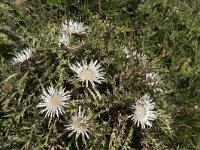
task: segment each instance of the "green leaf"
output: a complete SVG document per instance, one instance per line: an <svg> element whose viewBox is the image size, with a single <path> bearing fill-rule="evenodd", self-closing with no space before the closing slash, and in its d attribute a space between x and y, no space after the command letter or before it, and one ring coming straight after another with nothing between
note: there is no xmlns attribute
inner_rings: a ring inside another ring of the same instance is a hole
<svg viewBox="0 0 200 150"><path fill-rule="evenodd" d="M8 40L8 36L5 34L0 32L0 43L3 43Z"/></svg>

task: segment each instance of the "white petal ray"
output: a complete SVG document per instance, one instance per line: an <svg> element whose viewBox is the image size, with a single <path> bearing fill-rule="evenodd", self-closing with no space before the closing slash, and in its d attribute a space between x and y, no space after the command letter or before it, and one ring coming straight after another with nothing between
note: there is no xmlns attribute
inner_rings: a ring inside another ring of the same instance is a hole
<svg viewBox="0 0 200 150"><path fill-rule="evenodd" d="M14 65L18 63L21 63L29 59L32 55L32 49L30 48L26 48L22 50L23 51L17 54L16 55L11 61L12 64Z"/></svg>

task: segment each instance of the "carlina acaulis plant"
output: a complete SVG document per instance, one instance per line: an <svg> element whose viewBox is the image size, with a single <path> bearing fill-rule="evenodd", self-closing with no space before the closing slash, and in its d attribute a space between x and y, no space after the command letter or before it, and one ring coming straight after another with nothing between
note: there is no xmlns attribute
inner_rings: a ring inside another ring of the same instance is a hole
<svg viewBox="0 0 200 150"><path fill-rule="evenodd" d="M128 150L136 149L161 150L179 149L180 150L200 150L200 109L200 89L200 78L199 74L200 66L200 44L199 40L200 34L199 24L200 20L199 11L200 5L199 1L173 0L169 1L165 0L134 0L115 0L79 1L49 0L45 1L39 0L17 0L13 1L3 0L0 4L0 116L0 150L16 150L20 149L27 150Z"/></svg>

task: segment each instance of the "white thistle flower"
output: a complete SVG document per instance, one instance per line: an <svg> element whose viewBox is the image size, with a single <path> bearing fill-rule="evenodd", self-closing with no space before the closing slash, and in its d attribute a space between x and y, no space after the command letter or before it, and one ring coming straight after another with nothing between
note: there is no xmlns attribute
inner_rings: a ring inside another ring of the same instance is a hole
<svg viewBox="0 0 200 150"><path fill-rule="evenodd" d="M43 95L42 93L41 97L43 100L43 102L41 102L36 106L39 107L45 107L41 112L41 113L46 112L45 118L46 116L51 117L55 117L55 114L58 118L59 116L59 114L63 114L64 110L64 107L68 107L69 103L67 102L70 98L69 92L66 92L64 91L65 89L61 87L60 89L55 89L54 87L50 86L47 88L47 92L44 88L43 91Z"/></svg>
<svg viewBox="0 0 200 150"><path fill-rule="evenodd" d="M65 23L62 23L63 32L67 33L68 35L77 34L82 34L86 33L87 26L86 28L83 23L76 22L71 20L67 21L66 19Z"/></svg>
<svg viewBox="0 0 200 150"><path fill-rule="evenodd" d="M134 111L135 112L131 115L127 117L132 119L130 120L133 120L134 124L137 124L135 125L140 126L141 124L142 129L144 129L146 125L147 126L152 127L152 125L151 120L152 122L155 118L156 120L157 115L156 111L153 110L155 106L155 104L150 97L150 95L146 94L145 95L140 98L140 99L136 101L136 104L131 107Z"/></svg>
<svg viewBox="0 0 200 150"><path fill-rule="evenodd" d="M77 80L82 82L82 85L85 81L86 83L86 87L88 87L88 83L89 81L94 89L95 86L94 82L96 82L100 84L101 84L101 82L104 78L104 73L102 69L101 70L101 65L99 64L97 64L97 59L94 63L92 59L89 64L89 66L85 60L82 60L82 65L78 62L77 61L75 66L74 64L71 66L69 67L78 75L75 75L79 78Z"/></svg>
<svg viewBox="0 0 200 150"><path fill-rule="evenodd" d="M81 135L83 141L85 142L85 138L88 139L89 139L89 137L88 133L90 133L90 129L89 128L90 124L89 122L90 118L87 116L85 116L85 112L84 108L81 112L81 106L79 106L79 110L78 111L75 115L71 117L70 123L69 125L65 125L66 129L64 130L69 131L71 131L71 133L67 136L70 137L75 134L75 139L77 140L80 135Z"/></svg>
<svg viewBox="0 0 200 150"><path fill-rule="evenodd" d="M70 38L72 34L82 34L86 33L87 26L86 28L83 24L84 23L79 23L71 20L67 21L66 19L65 23L62 23L61 35L59 37L58 42L59 40L58 45L60 48L61 44L64 44L65 46L69 46L70 42Z"/></svg>
<svg viewBox="0 0 200 150"><path fill-rule="evenodd" d="M30 48L26 48L21 51L23 52L18 53L11 61L12 64L16 64L21 62L21 63L29 59L32 55L32 49Z"/></svg>
<svg viewBox="0 0 200 150"><path fill-rule="evenodd" d="M148 85L153 86L157 84L162 83L162 82L159 75L158 74L154 72L149 72L151 73L146 73L146 81L148 81L147 85L148 83ZM159 88L155 88L154 91L155 92L163 92L163 89Z"/></svg>
<svg viewBox="0 0 200 150"><path fill-rule="evenodd" d="M61 44L65 44L63 45L68 46L70 42L70 39L68 35L64 33L63 32L59 38L58 45L60 48Z"/></svg>

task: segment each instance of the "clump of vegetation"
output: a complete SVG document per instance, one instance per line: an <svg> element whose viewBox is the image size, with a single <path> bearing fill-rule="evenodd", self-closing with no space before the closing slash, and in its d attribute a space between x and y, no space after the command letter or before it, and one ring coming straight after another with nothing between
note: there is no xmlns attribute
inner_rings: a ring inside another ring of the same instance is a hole
<svg viewBox="0 0 200 150"><path fill-rule="evenodd" d="M199 108L200 84L199 70L200 66L200 50L199 45L200 31L199 24L200 20L199 11L200 4L196 1L189 2L185 0L180 1L154 0L138 0L134 1L130 0L91 1L71 0L67 1L57 0L34 0L30 1L22 0L9 1L4 0L0 4L0 94L0 149L74 149L121 150L136 149L200 149L200 112Z"/></svg>

